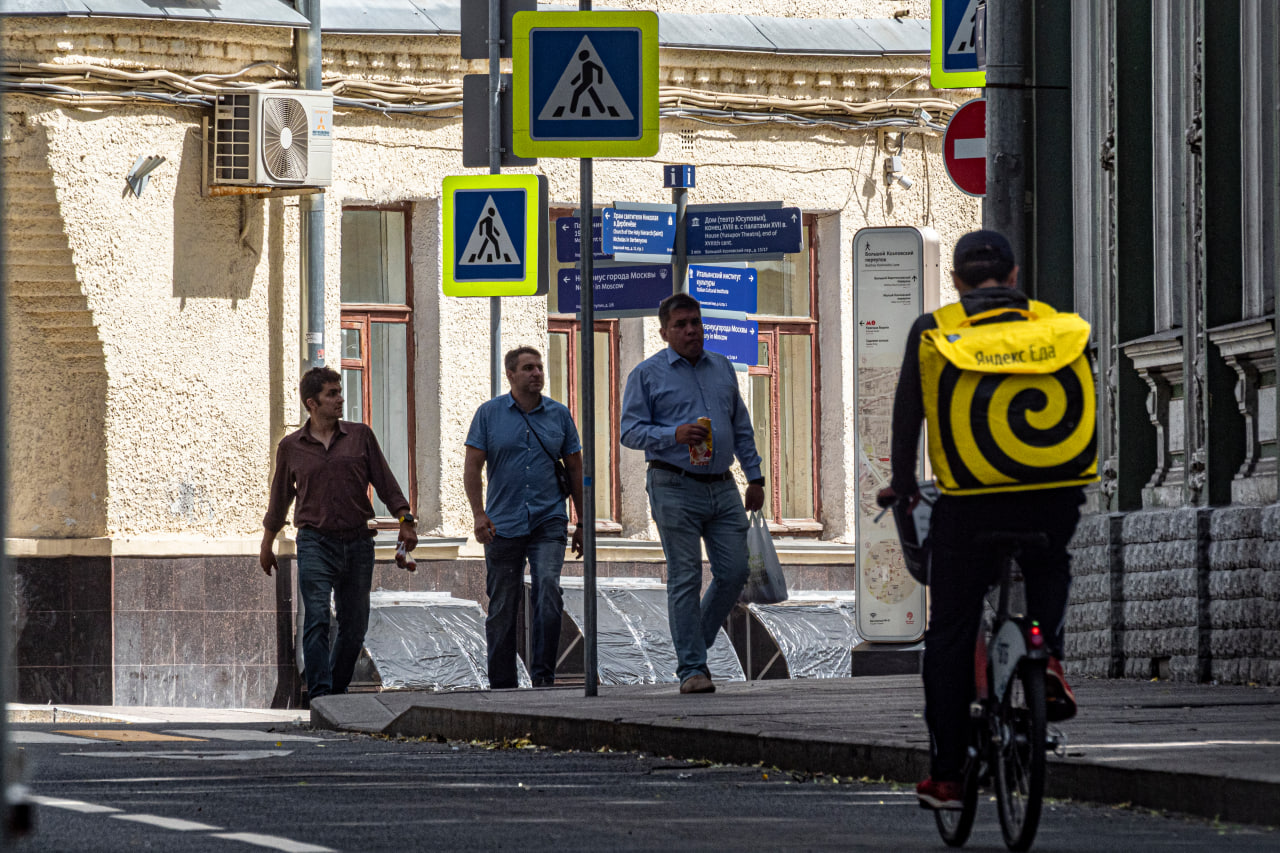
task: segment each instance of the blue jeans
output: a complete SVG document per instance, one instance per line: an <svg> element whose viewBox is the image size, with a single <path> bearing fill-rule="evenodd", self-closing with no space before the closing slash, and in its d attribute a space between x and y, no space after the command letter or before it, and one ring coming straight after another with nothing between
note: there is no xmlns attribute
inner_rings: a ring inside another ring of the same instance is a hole
<svg viewBox="0 0 1280 853"><path fill-rule="evenodd" d="M650 468L647 474L647 490L666 559L669 620L678 663L677 675L682 682L699 673L710 675L706 662L706 650L713 645L720 629L732 609L748 577L747 537L748 521L736 482L700 483L676 473ZM704 541L713 578L699 602L702 578L702 547Z"/></svg>
<svg viewBox="0 0 1280 853"><path fill-rule="evenodd" d="M298 530L296 542L299 592L304 606L303 641L304 665L310 699L346 692L357 660L362 650L369 619L370 595L374 562L373 538L362 538L344 542L308 528ZM330 649L330 594L332 590L337 618L337 635Z"/></svg>
<svg viewBox="0 0 1280 853"><path fill-rule="evenodd" d="M563 608L560 580L567 540L567 519L559 516L535 526L527 536L509 538L497 537L485 546L489 607L485 625L488 654L488 675L491 689L513 688L518 686L516 660L517 638L517 615L522 595L524 567L527 559L531 577L531 676L536 686L554 683Z"/></svg>

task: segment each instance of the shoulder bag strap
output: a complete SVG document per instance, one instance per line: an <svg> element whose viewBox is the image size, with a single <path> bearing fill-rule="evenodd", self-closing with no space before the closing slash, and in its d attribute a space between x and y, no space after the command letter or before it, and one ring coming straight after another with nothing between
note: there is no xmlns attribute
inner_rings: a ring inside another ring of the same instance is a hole
<svg viewBox="0 0 1280 853"><path fill-rule="evenodd" d="M518 402L515 402L515 406L526 422L529 429L544 452L554 463L560 461L556 456L552 455L542 442L536 431L533 427L526 414L520 406Z"/></svg>

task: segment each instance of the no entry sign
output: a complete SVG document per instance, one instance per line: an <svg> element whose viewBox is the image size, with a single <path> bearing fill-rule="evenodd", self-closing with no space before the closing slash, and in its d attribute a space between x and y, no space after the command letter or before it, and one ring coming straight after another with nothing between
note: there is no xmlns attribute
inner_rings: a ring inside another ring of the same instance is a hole
<svg viewBox="0 0 1280 853"><path fill-rule="evenodd" d="M953 115L946 129L943 145L944 161L949 176L959 190L973 196L984 196L986 191L986 137L985 98L967 101Z"/></svg>

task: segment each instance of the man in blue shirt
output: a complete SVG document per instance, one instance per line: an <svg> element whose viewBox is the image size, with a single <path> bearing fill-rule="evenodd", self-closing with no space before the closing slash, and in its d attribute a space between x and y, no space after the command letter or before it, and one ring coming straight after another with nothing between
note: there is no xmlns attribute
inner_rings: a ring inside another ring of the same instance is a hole
<svg viewBox="0 0 1280 853"><path fill-rule="evenodd" d="M477 541L485 546L489 606L486 624L489 682L492 689L517 687L516 624L526 559L530 567L532 647L530 653L533 686L553 686L562 615L562 594L559 584L566 548L568 518L554 463L562 458L568 474L570 495L579 518L582 511L582 461L580 439L567 407L541 394L545 379L540 353L532 347L521 347L506 353L504 364L511 392L482 404L473 419L466 442L464 486L475 519L474 530ZM582 555L582 529L573 532L573 554ZM483 500L482 469L488 477L488 497Z"/></svg>
<svg viewBox="0 0 1280 853"><path fill-rule="evenodd" d="M715 692L705 658L748 578L746 511L758 511L764 503L763 483L753 429L731 362L721 354L705 350L699 302L684 292L667 297L659 307L660 334L669 347L640 363L628 376L621 418L621 444L644 451L648 465L647 492L666 558L669 620L677 655L681 694ZM736 455L749 481L744 504L730 468ZM700 602L703 541L713 578ZM707 437L712 438L709 460L704 448ZM710 420L710 429L698 419Z"/></svg>

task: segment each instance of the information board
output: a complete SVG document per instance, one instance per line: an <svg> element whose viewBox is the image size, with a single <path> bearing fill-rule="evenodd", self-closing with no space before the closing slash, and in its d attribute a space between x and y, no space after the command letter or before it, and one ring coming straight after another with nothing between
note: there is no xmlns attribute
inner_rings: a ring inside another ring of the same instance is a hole
<svg viewBox="0 0 1280 853"><path fill-rule="evenodd" d="M636 317L657 316L660 303L673 292L673 275L671 265L611 265L594 267L592 277L594 284L594 310L597 318ZM579 313L581 306L581 272L577 269L562 269L557 276L558 298L558 311L562 313Z"/></svg>
<svg viewBox="0 0 1280 853"><path fill-rule="evenodd" d="M798 207L780 207L778 202L742 204L689 205L687 209L687 253L689 258L706 257L713 260L780 260L786 254L801 251L803 215Z"/></svg>
<svg viewBox="0 0 1280 853"><path fill-rule="evenodd" d="M859 635L871 642L914 642L922 637L927 621L926 589L911 578L906 568L892 513L885 514L878 524L874 520L880 511L875 502L877 492L890 484L891 418L894 398L909 329L922 312L936 307L938 287L938 240L933 230L907 227L877 227L858 230L853 242L854 375L856 462L856 619Z"/></svg>

